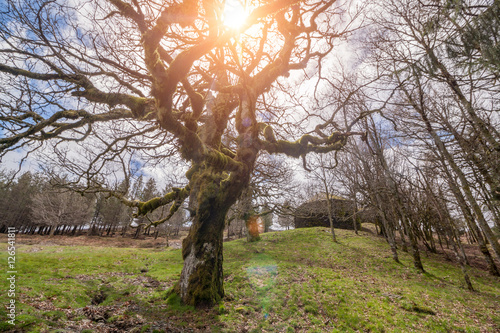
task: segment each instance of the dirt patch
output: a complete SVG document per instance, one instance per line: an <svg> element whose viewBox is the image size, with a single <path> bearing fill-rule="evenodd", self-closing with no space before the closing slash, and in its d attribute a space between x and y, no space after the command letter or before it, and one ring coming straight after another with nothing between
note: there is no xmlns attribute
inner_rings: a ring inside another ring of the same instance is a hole
<svg viewBox="0 0 500 333"><path fill-rule="evenodd" d="M74 236L58 235L52 236L30 235L16 234L16 244L35 245L37 250L42 246L81 246L104 247L137 248L166 248L167 242L165 238L146 237L142 239L135 239L128 237L114 236L116 237L86 236L87 235ZM181 248L182 244L182 237L177 239L169 239L169 247L176 249ZM0 242L7 242L7 235L3 234L0 237ZM32 249L33 252L38 251Z"/></svg>
<svg viewBox="0 0 500 333"><path fill-rule="evenodd" d="M478 244L468 244L466 239L462 237L462 245L471 267L477 268L484 271L488 271L488 266L483 254L480 251ZM451 262L458 266L459 264L458 259L451 247L449 249L444 243L442 248L438 245L438 241L436 238L436 253L439 259L445 262ZM377 234L374 225L369 225L367 229L365 226L362 230L375 237L384 237ZM418 244L421 256L429 256L431 253L428 248L421 243ZM500 262L498 261L490 247L489 248L493 259L497 266L500 267ZM398 247L398 251L400 251L402 247L400 236L396 236L396 240Z"/></svg>
<svg viewBox="0 0 500 333"><path fill-rule="evenodd" d="M191 332L206 332L206 330L198 330L179 327L174 323L168 320L161 320L149 321L139 314L139 305L132 303L123 303L123 304L111 306L89 306L75 310L68 316L68 320L64 323L66 328L79 332L83 330L90 330L101 333L117 333L128 332L132 333L147 332L168 332L172 333ZM74 321L72 320L80 318L80 320ZM81 320L82 316L86 319Z"/></svg>
<svg viewBox="0 0 500 333"><path fill-rule="evenodd" d="M128 332L132 333L147 332L153 332L157 331L162 332L176 333L187 332L210 332L209 326L202 329L182 327L175 322L180 321L188 322L192 320L189 313L185 314L185 318L179 317L172 321L168 318L150 320L143 316L141 306L133 302L124 302L110 306L104 306L100 305L98 300L93 304L81 308L69 309L57 308L52 302L56 299L50 299L44 300L40 297L33 298L27 297L22 297L22 302L30 305L42 312L50 311L55 312L63 312L65 318L58 317L51 318L56 326L62 327L69 332L81 332L85 330L101 333L117 333ZM161 309L156 308L157 313L161 313Z"/></svg>
<svg viewBox="0 0 500 333"><path fill-rule="evenodd" d="M43 248L36 246L31 246L33 247L26 248L22 250L22 252L29 253L39 252L39 251L43 250Z"/></svg>
<svg viewBox="0 0 500 333"><path fill-rule="evenodd" d="M94 305L74 310L68 317L68 319L65 323L66 327L80 331L87 329L94 330L98 332L105 332L109 333L120 332L129 332L136 328L140 328L144 321L144 319L139 315L130 315L125 312L130 308L130 304L121 304L123 305L107 306L94 306ZM75 321L71 319L84 317L87 319Z"/></svg>
<svg viewBox="0 0 500 333"><path fill-rule="evenodd" d="M464 250L467 256L469 262L471 266L484 270L488 270L488 266L484 257L480 250L478 245L470 244L463 244ZM438 254L442 254L447 261L451 261L457 263L458 263L458 259L456 257L455 253L450 249L444 248L442 249L438 248ZM497 265L497 267L500 267L500 263L496 259L492 250L490 249L491 254L493 259Z"/></svg>

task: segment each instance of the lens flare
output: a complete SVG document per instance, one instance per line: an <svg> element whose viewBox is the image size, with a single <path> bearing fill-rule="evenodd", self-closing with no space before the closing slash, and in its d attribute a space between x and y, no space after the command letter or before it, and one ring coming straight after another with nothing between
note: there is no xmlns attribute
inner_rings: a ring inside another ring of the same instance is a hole
<svg viewBox="0 0 500 333"><path fill-rule="evenodd" d="M224 15L223 24L227 27L233 29L238 29L242 27L247 17L248 13L247 13L245 4L243 1L235 0L226 0L224 11Z"/></svg>

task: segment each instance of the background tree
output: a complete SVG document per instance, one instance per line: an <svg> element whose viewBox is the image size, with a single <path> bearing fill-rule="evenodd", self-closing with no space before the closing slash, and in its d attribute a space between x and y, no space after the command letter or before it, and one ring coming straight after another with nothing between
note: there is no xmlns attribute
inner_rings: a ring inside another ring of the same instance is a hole
<svg viewBox="0 0 500 333"><path fill-rule="evenodd" d="M24 231L36 225L36 221L32 218L32 206L34 197L40 189L41 181L40 177L28 171L24 173L14 180L12 180L12 175L4 173L1 181L0 190L3 194L0 200L1 207L0 212L0 216L1 222L4 228L11 226L16 228L18 230Z"/></svg>
<svg viewBox="0 0 500 333"><path fill-rule="evenodd" d="M330 84L330 90L344 98L323 98L316 107L334 107L337 113L354 108L358 113L346 112L345 120L354 114L366 115L366 121L358 122L355 129L367 132L367 145L352 140L346 145L349 155L337 157L338 165L333 174L346 195L358 199L376 212L377 226L390 244L394 260L398 261L397 249L410 247L413 253L415 268L422 269L419 252L422 245L429 251L436 251L438 242L444 252L443 243L450 249L450 245L463 270L465 283L469 289L473 289L467 271L467 259L462 243L464 233L472 243L476 241L493 275L499 273L490 252L498 253L498 241L490 226L498 224L498 201L494 200L498 179L498 143L500 139L498 131L498 70L493 62L497 46L498 19L490 14L498 12L498 3L491 1L421 1L389 0L375 3L366 16L372 24L360 33L362 60L351 65L360 73L355 80L345 75ZM342 96L340 87L348 87ZM331 102L342 99L345 103Z"/></svg>
<svg viewBox="0 0 500 333"><path fill-rule="evenodd" d="M58 233L64 233L65 229L80 225L85 225L90 220L92 212L92 203L96 201L91 197L86 197L75 192L64 189L51 187L47 182L43 189L34 196L33 201L31 215L33 220L38 224L50 227L50 235L52 236Z"/></svg>
<svg viewBox="0 0 500 333"><path fill-rule="evenodd" d="M490 31L477 40L476 46L471 48L472 40L467 35L478 27L481 17L487 17L498 8L498 2L466 1L461 3L388 1L374 21L380 28L380 32L372 44L377 55L374 59L386 73L386 81L398 87L394 108L399 117L393 119L396 125L402 125L407 133L433 151L440 162L438 167L446 174L447 181L461 211L469 222L467 226L482 238L483 233L498 258L500 246L481 208L482 204L494 206L491 200L481 200L494 195L500 178L498 171L498 156L500 139L497 117L492 117L498 105L498 89L495 66L490 66L481 53L481 42L484 47L482 51L490 50L494 55L497 44L493 36L489 42L484 42L484 37L497 29L496 19L491 19ZM479 187L472 185L478 182L485 185ZM412 47L401 47L404 43ZM493 223L497 218L492 214Z"/></svg>
<svg viewBox="0 0 500 333"><path fill-rule="evenodd" d="M325 157L327 156L320 155L313 161L314 167L310 171L310 177L318 181L318 183L321 185L317 187L323 189L319 193L324 193L325 198L318 198L318 200L325 200L327 207L327 213L333 242L337 242L334 227L334 214L331 200L330 200L333 195L334 182L334 178L332 177L332 173L327 171L334 169L335 167L335 158L331 156Z"/></svg>
<svg viewBox="0 0 500 333"><path fill-rule="evenodd" d="M278 225L287 230L294 227L295 226L294 217L294 213L295 209L291 205L290 201L285 201L281 210L280 210L278 214L277 221Z"/></svg>
<svg viewBox="0 0 500 333"><path fill-rule="evenodd" d="M100 212L104 223L107 227L107 235L112 235L120 226L122 229L122 235L130 223L130 219L131 213L129 208L116 198L111 197L106 199Z"/></svg>
<svg viewBox="0 0 500 333"><path fill-rule="evenodd" d="M244 226L245 231L248 241L255 241L259 239L258 235L251 235L248 227L257 223L258 217L262 221L265 233L273 223L273 212L282 210L284 202L297 193L297 182L293 179L294 171L292 165L281 158L264 153L259 155L248 187L243 191L238 200L232 207L231 212L227 217L228 230L233 224L233 230L240 232L240 238L243 230L241 227Z"/></svg>

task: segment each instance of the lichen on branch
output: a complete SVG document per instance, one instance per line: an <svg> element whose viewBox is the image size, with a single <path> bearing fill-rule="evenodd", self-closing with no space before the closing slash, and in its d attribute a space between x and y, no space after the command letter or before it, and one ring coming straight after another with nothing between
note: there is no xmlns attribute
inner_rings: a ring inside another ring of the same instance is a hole
<svg viewBox="0 0 500 333"><path fill-rule="evenodd" d="M164 206L174 201L175 201L174 206L178 206L172 214L173 215L178 208L182 203L189 195L190 190L189 185L183 188L173 188L171 192L168 193L161 197L156 197L144 202L138 202L134 205L137 209L136 216L145 215L153 211L159 207Z"/></svg>
<svg viewBox="0 0 500 333"><path fill-rule="evenodd" d="M270 153L281 153L291 157L297 158L311 152L322 153L326 153L331 151L340 150L346 143L348 137L355 135L365 135L361 132L333 132L330 136L323 138L318 137L308 134L303 135L301 138L293 142L284 140L269 141L267 137L266 140L260 140L261 148Z"/></svg>

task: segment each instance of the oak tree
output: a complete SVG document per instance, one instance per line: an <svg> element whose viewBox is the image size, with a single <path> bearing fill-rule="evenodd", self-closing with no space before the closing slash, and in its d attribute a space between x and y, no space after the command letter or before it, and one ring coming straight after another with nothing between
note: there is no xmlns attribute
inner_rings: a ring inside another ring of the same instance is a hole
<svg viewBox="0 0 500 333"><path fill-rule="evenodd" d="M348 8L338 8L335 0L295 0L247 1L245 8L247 14L236 29L225 24L224 1L198 0L92 0L78 1L10 0L0 14L0 157L17 150L27 153L52 149L54 158L74 174L73 182L81 191L93 189L109 193L134 209L137 216L145 215L163 206L171 205L166 215L151 224L156 225L166 221L187 201L193 224L182 248L184 264L176 289L185 303L199 306L213 304L224 296L222 272L222 235L226 214L248 184L259 152L305 158L309 152L323 153L341 149L353 133L350 126L334 126L333 118L325 115L312 128L299 119L307 115L307 108L276 108L287 99L276 97L278 91L291 92L292 87L286 86L287 78L297 80L303 71L302 81L313 76L334 49L336 41L347 33L350 19ZM188 167L185 186L146 201L132 200L104 185L97 187L121 168L125 171L142 159L161 160L170 156L180 157Z"/></svg>

